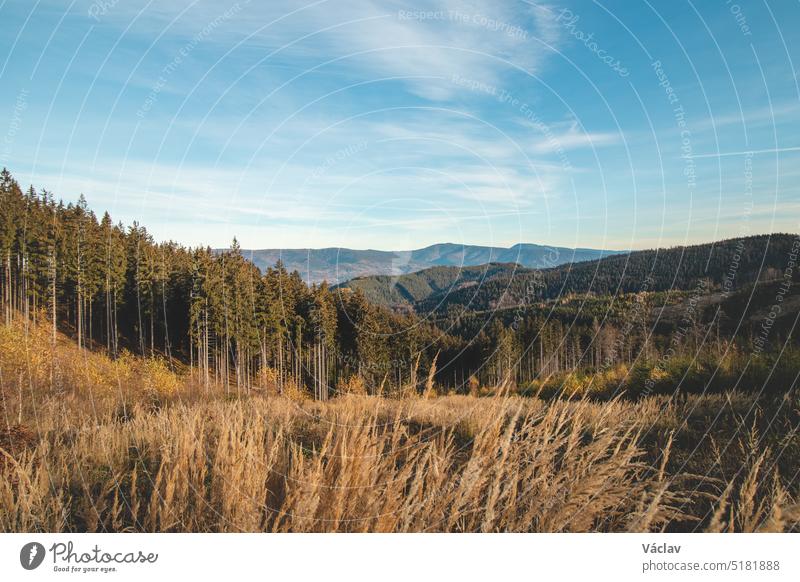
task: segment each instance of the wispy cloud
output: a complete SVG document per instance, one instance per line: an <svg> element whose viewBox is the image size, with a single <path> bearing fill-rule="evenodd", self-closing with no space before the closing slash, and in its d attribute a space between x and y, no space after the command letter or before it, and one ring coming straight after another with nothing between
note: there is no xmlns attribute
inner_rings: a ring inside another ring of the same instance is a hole
<svg viewBox="0 0 800 582"><path fill-rule="evenodd" d="M580 44L557 17L562 7L548 3L477 0L196 0L107 2L94 18L88 13L95 0L40 0L34 7L6 1L1 12L11 31L1 104L10 113L21 93L27 105L18 128L7 125L6 162L22 182L46 188L71 201L82 191L96 210L110 209L116 219L142 221L157 238L224 246L236 234L248 247L333 245L410 247L465 235L470 242L548 236L553 244L599 245L607 231L619 238L640 236L643 227L669 240L700 221L688 221L691 205L707 213L703 227L719 212L720 233L739 229L730 207L719 211L721 197L744 190L743 180L752 180L752 198L780 196L788 209L799 198L792 161L797 154L797 85L780 35L753 37L762 70L756 70L734 27L720 31L712 40L692 22L681 22L681 31L700 31L689 46L694 66L687 68L685 51L662 33L676 16L633 5L618 19L594 3L580 7L580 30L593 37ZM685 113L685 128L638 43L650 37ZM588 43L594 42L615 54L625 54L630 77L615 76ZM689 185L680 148L688 128L697 177ZM792 213L782 212L774 220L783 229L797 229ZM708 3L700 12L730 18L727 7ZM791 22L797 6L775 8L779 22ZM796 43L796 31L784 28L787 46ZM730 70L715 60L722 51Z"/></svg>
<svg viewBox="0 0 800 582"><path fill-rule="evenodd" d="M447 79L454 74L470 74L494 80L518 67L532 74L539 73L558 42L562 35L545 4L521 3L517 5L478 0L428 0L412 4L396 1L353 0L348 2L318 1L299 6L294 1L247 2L239 0L240 10L202 39L206 44L219 43L229 46L239 42L244 50L260 49L271 56L270 63L277 64L291 58L294 63L305 62L307 69L330 60L341 73L360 78L401 76L412 93L431 100L447 100L457 91ZM137 23L130 33L154 37L168 29L171 37L191 38L204 30L225 11L226 5L204 0L192 3L189 8L183 3L149 3L143 12L144 0L117 3L103 15L99 26L126 26L135 16ZM87 10L91 3L81 2L75 11Z"/></svg>

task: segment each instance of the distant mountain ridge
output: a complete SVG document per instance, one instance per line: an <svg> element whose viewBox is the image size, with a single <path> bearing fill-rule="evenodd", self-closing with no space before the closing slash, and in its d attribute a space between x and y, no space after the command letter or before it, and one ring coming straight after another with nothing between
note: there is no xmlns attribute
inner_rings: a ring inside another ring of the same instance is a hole
<svg viewBox="0 0 800 582"><path fill-rule="evenodd" d="M419 313L445 313L450 306L480 311L512 307L536 301L544 301L575 294L613 295L643 291L694 290L704 282L702 295L714 289L727 292L759 282L779 280L787 271L789 280L800 278L800 271L789 266L798 244L798 235L778 233L770 235L757 235L702 244L631 252L624 256L610 256L590 261L569 263L542 269L522 267L517 264L497 263L461 268L441 266L393 277L381 276L358 277L344 283L340 287L361 291L369 301L392 308L407 307Z"/></svg>
<svg viewBox="0 0 800 582"><path fill-rule="evenodd" d="M347 248L242 250L242 254L263 271L281 261L289 271L297 270L306 282L315 283L326 281L331 284L337 284L358 277L377 275L397 276L439 266L469 267L491 263L516 263L524 267L535 268L555 267L563 264L593 260L627 252L584 248L575 249L528 243L520 243L508 248L441 243L419 249L403 251L357 250Z"/></svg>

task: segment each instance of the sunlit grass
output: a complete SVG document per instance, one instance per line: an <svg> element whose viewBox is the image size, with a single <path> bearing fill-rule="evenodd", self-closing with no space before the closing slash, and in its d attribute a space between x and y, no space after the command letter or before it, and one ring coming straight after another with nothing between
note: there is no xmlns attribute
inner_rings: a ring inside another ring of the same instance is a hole
<svg viewBox="0 0 800 582"><path fill-rule="evenodd" d="M780 531L797 529L798 403L796 396L762 402L740 393L671 399L661 395L635 401L545 400L486 390L495 395L386 398L365 395L356 379L347 379L347 394L321 404L301 397L276 396L268 389L235 396L218 387L206 390L186 373L173 372L166 361L125 357L114 360L78 349L62 337L54 347L46 330L18 324L0 329L0 364L3 424L0 433L0 531L485 531Z"/></svg>

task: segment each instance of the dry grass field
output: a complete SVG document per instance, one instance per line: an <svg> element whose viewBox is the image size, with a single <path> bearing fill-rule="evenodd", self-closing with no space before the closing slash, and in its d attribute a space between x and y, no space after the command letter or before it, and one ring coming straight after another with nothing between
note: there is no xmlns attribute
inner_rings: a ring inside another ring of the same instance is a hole
<svg viewBox="0 0 800 582"><path fill-rule="evenodd" d="M125 357L115 360L77 348L63 337L54 346L46 330L21 323L0 327L0 531L190 531L452 532L675 531L797 531L800 401L796 393L777 399L759 399L739 393L673 398L657 396L634 401L547 400L509 395L384 398L350 394L319 403L297 397L277 396L266 390L232 396L219 389L206 393L185 373L175 373L162 361Z"/></svg>

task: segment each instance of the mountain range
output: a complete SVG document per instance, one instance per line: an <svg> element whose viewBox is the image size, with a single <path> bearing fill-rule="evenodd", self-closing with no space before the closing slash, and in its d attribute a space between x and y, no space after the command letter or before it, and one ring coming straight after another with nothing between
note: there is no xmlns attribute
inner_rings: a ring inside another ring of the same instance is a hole
<svg viewBox="0 0 800 582"><path fill-rule="evenodd" d="M419 313L445 313L451 307L481 311L513 307L533 302L553 300L577 294L613 297L621 293L681 291L690 291L699 296L714 293L726 297L736 290L759 283L798 279L798 271L791 266L798 244L798 234L774 234L732 239L703 244L632 252L624 256L614 255L591 261L558 265L542 269L533 269L510 263L495 263L463 268L440 266L398 276L376 276L358 277L344 283L338 287L360 290L370 302L393 308L403 307ZM771 303L782 302L787 313L800 307L796 298L773 297Z"/></svg>
<svg viewBox="0 0 800 582"><path fill-rule="evenodd" d="M398 276L433 267L467 267L495 263L515 263L528 268L548 268L570 263L594 260L626 252L583 248L569 248L525 243L517 244L509 248L442 243L415 250L401 251L359 250L343 248L303 249L274 249L242 250L242 254L263 271L273 266L280 260L289 271L297 270L307 283L317 283L325 281L331 284L338 284L357 277L380 275Z"/></svg>

